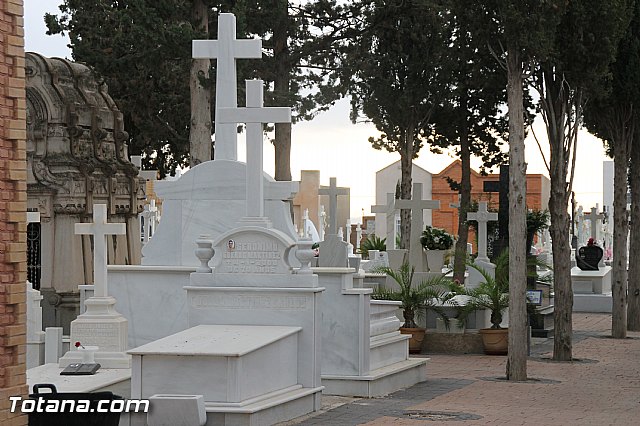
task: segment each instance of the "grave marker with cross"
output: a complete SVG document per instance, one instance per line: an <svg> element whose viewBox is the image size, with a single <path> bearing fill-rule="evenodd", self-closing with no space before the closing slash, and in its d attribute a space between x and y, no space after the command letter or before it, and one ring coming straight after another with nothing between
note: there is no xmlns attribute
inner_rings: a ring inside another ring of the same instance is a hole
<svg viewBox="0 0 640 426"><path fill-rule="evenodd" d="M94 276L94 297L108 297L107 280L107 235L122 235L126 234L126 225L123 223L108 223L107 218L107 208L105 204L95 204L93 210L93 223L75 223L75 233L82 235L93 235L93 254Z"/></svg>
<svg viewBox="0 0 640 426"><path fill-rule="evenodd" d="M242 221L245 225L251 222L260 222L264 217L263 137L263 123L286 123L291 122L291 107L263 107L263 80L246 80L246 108L219 108L218 113L218 120L222 123L247 123L247 162L246 195L247 219Z"/></svg>
<svg viewBox="0 0 640 426"><path fill-rule="evenodd" d="M422 200L422 183L413 183L412 200L405 200L401 199L395 201L395 207L401 209L411 209L411 231L410 236L409 259L412 266L415 266L418 272L423 272L418 269L423 265L423 255L420 240L424 227L423 214L423 210L428 209L440 209L440 201L436 200Z"/></svg>
<svg viewBox="0 0 640 426"><path fill-rule="evenodd" d="M336 181L336 177L330 177L330 187L321 187L318 191L318 195L325 195L329 196L329 235L335 235L337 231L337 212L338 196L349 195L349 190L346 188L341 188L337 187Z"/></svg>
<svg viewBox="0 0 640 426"><path fill-rule="evenodd" d="M476 212L471 212L467 213L467 220L474 220L478 222L478 255L477 260L480 261L489 262L489 259L487 255L487 223L490 221L494 221L498 220L498 214L488 211L486 201L480 201L478 211Z"/></svg>
<svg viewBox="0 0 640 426"><path fill-rule="evenodd" d="M237 82L236 59L253 59L262 57L262 42L258 39L236 39L236 17L230 13L220 13L218 20L218 40L192 40L192 58L197 59L216 59L216 102L215 125L215 159L237 160L237 122L229 121L223 122L219 114L221 108L237 108Z"/></svg>
<svg viewBox="0 0 640 426"><path fill-rule="evenodd" d="M598 213L598 206L591 208L590 213L583 214L585 218L590 220L591 228L591 237L598 241L598 229L597 225L599 220L603 220L605 218L604 214Z"/></svg>
<svg viewBox="0 0 640 426"><path fill-rule="evenodd" d="M371 205L371 213L376 213L385 214L386 224L386 246L387 250L391 250L395 248L395 223L396 213L397 209L395 205L395 193L387 193L386 204L378 205Z"/></svg>

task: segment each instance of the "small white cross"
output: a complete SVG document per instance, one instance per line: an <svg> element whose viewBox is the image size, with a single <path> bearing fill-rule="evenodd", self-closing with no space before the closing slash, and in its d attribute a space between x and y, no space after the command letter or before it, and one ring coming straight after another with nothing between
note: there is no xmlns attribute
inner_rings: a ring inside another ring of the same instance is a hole
<svg viewBox="0 0 640 426"><path fill-rule="evenodd" d="M108 297L107 280L107 235L122 235L126 234L126 225L123 223L108 223L107 218L107 208L105 204L93 204L93 223L75 223L75 234L88 235L93 235L94 292L94 297Z"/></svg>
<svg viewBox="0 0 640 426"><path fill-rule="evenodd" d="M477 260L489 262L489 259L487 255L487 223L490 221L498 221L498 214L494 212L489 212L487 208L487 201L480 201L478 211L467 213L467 220L474 220L478 222L478 256Z"/></svg>
<svg viewBox="0 0 640 426"><path fill-rule="evenodd" d="M237 122L227 122L223 123L220 119L219 112L220 108L237 108L237 82L236 59L262 58L262 41L258 39L236 39L236 20L234 15L230 13L220 13L218 20L218 40L192 40L192 58L197 59L217 59L216 68L216 102L215 125L215 159L237 160Z"/></svg>
<svg viewBox="0 0 640 426"><path fill-rule="evenodd" d="M337 223L337 212L338 196L343 195L349 195L349 190L346 188L338 188L336 182L336 178L331 176L330 181L330 186L326 187L320 188L318 192L319 195L329 195L329 235L335 235L338 224Z"/></svg>

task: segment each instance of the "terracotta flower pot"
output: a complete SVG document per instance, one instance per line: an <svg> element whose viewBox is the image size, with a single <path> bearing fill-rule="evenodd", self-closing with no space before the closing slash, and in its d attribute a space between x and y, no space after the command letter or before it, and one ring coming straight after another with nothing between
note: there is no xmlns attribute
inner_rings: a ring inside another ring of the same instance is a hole
<svg viewBox="0 0 640 426"><path fill-rule="evenodd" d="M411 335L409 342L409 353L414 354L420 353L422 348L422 344L425 336L425 329L421 328L405 328L401 327L400 330L401 334L406 334Z"/></svg>
<svg viewBox="0 0 640 426"><path fill-rule="evenodd" d="M486 328L478 330L483 340L485 354L492 355L506 355L508 352L508 328L498 329Z"/></svg>

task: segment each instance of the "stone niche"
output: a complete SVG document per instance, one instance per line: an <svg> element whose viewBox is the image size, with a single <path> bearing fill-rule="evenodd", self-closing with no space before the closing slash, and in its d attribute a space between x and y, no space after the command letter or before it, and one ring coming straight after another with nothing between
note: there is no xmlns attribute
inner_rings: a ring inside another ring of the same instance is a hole
<svg viewBox="0 0 640 426"><path fill-rule="evenodd" d="M68 334L69 324L78 314L78 285L93 283L93 273L91 236L74 235L74 223L91 221L93 204L107 204L110 222L118 222L127 224L127 234L110 237L108 250L109 264L140 264L140 232L137 216L141 211L145 193L144 180L138 177L138 170L129 160L126 142L129 136L124 130L122 114L108 94L106 85L99 83L94 74L87 66L58 58L47 58L35 53L26 53L27 137L27 178L28 210L40 212L38 243L40 250L39 287L43 295L43 326L62 326Z"/></svg>

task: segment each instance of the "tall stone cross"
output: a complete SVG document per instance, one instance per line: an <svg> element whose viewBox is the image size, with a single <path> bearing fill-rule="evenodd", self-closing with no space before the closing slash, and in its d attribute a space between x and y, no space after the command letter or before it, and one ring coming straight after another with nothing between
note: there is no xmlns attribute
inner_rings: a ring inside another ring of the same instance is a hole
<svg viewBox="0 0 640 426"><path fill-rule="evenodd" d="M234 15L230 13L221 13L218 18L218 40L192 40L192 58L197 59L216 59L216 102L215 125L215 159L237 160L237 122L224 122L220 120L219 112L220 108L237 108L237 82L236 59L262 58L262 41L258 39L236 39L236 20Z"/></svg>
<svg viewBox="0 0 640 426"><path fill-rule="evenodd" d="M490 221L494 221L498 220L498 213L490 212L487 210L487 201L479 201L478 212L471 212L467 213L467 220L474 220L478 222L478 255L477 260L486 262L490 261L487 255L487 223Z"/></svg>
<svg viewBox="0 0 640 426"><path fill-rule="evenodd" d="M319 195L329 195L329 235L335 235L337 231L337 212L338 196L343 195L349 195L349 190L346 188L338 188L336 182L336 178L331 176L330 181L330 186L328 187L321 188L317 191Z"/></svg>
<svg viewBox="0 0 640 426"><path fill-rule="evenodd" d="M422 257L423 257L421 244L420 243L420 238L424 229L423 214L423 210L428 209L440 209L440 201L436 200L422 200L422 183L413 183L412 200L404 200L400 199L395 201L395 207L402 209L411 209L411 230L410 235L409 258L410 263L418 269L419 265L423 265Z"/></svg>
<svg viewBox="0 0 640 426"><path fill-rule="evenodd" d="M263 123L286 123L291 122L291 107L263 107L263 80L246 80L246 108L218 108L217 119L222 123L232 123L235 129L235 123L247 123L247 129L247 158L246 199L247 217L249 221L264 217L264 193L263 160Z"/></svg>
<svg viewBox="0 0 640 426"><path fill-rule="evenodd" d="M591 237L597 240L598 236L597 229L597 222L598 220L602 220L606 217L602 214L598 214L598 207L592 207L590 213L583 214L585 218L590 220L591 226Z"/></svg>
<svg viewBox="0 0 640 426"><path fill-rule="evenodd" d="M371 213L376 213L385 214L386 222L386 246L387 250L391 250L395 248L395 214L397 210L395 203L395 193L387 193L386 204L380 205L371 205Z"/></svg>
<svg viewBox="0 0 640 426"><path fill-rule="evenodd" d="M75 234L86 235L93 235L93 253L94 275L94 297L108 297L107 280L107 235L122 235L126 234L126 225L123 223L107 223L107 208L105 204L95 204L93 207L93 223L75 223Z"/></svg>

